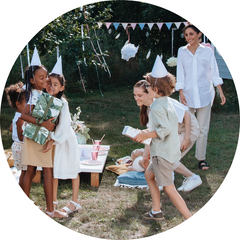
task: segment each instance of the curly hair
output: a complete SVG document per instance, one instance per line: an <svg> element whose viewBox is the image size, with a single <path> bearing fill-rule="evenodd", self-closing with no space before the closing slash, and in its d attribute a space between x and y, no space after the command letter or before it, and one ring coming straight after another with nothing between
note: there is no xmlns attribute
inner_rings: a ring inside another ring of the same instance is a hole
<svg viewBox="0 0 240 240"><path fill-rule="evenodd" d="M152 88L157 88L157 93L162 96L170 96L175 90L176 80L175 76L169 73L167 76L160 78L155 78L151 76L151 73L147 73L144 77L148 83L149 82L151 84Z"/></svg>
<svg viewBox="0 0 240 240"><path fill-rule="evenodd" d="M9 104L13 109L17 109L16 102L22 103L22 101L25 101L25 90L23 88L24 85L21 81L15 84L10 85L9 87L5 88L5 91L7 95L7 99Z"/></svg>

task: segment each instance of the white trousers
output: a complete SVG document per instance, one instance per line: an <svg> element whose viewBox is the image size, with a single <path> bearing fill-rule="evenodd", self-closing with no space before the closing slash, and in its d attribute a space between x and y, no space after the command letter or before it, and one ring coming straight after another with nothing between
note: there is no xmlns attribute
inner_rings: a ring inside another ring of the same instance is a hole
<svg viewBox="0 0 240 240"><path fill-rule="evenodd" d="M210 124L211 112L211 102L208 106L201 108L196 109L192 108L189 108L191 113L196 115L197 120L199 125L199 129L200 131L199 136L196 142L196 148L195 157L199 160L205 160L206 158L207 141L208 137L209 128Z"/></svg>

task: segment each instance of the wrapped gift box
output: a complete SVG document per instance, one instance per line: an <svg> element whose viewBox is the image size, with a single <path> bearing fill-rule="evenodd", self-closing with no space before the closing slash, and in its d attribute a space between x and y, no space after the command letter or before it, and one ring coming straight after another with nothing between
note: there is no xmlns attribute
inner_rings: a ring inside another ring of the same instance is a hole
<svg viewBox="0 0 240 240"><path fill-rule="evenodd" d="M38 121L45 121L52 117L56 118L51 122L55 122L63 106L63 102L59 99L52 96L46 93L42 93L32 112L32 116L38 119ZM28 123L27 123L23 132L23 135L29 138L42 145L44 145L50 133L50 131L46 129L46 128L36 124Z"/></svg>

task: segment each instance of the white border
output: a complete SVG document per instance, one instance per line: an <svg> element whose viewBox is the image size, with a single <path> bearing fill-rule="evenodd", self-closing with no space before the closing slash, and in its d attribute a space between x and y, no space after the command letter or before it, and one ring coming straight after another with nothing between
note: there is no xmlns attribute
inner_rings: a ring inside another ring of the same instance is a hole
<svg viewBox="0 0 240 240"><path fill-rule="evenodd" d="M43 27L55 18L64 13L81 5L78 4L86 5L94 1L86 0L79 1L75 0L61 2L54 0L50 1L43 0L36 3L30 0L14 1L2 1L0 4L0 11L1 36L0 41L1 49L0 62L1 70L0 99L1 99L5 83L12 66L15 60L28 41ZM208 36L223 56L233 77L239 95L239 79L238 75L239 63L237 59L239 52L239 12L238 1L234 0L222 1L209 0L205 3L198 1L189 0L181 1L177 0L165 1L167 0L150 1L146 0L145 2L165 8L183 17L194 24ZM240 211L238 205L240 201L238 177L240 166L238 158L239 156L239 147L230 170L222 185L217 192L207 204L194 216L186 222L166 232L150 237L150 239L171 239L174 237L178 239L193 239L195 240L204 238L209 239L212 237L222 239L238 235L239 221ZM44 213L36 209L22 192L11 175L11 173L4 158L2 143L0 151L1 156L0 167L0 178L1 194L0 198L1 214L2 218L0 236L10 239L18 237L24 237L24 239L65 238L78 239L84 237L84 239L92 239L94 238L78 234L66 228L46 217Z"/></svg>

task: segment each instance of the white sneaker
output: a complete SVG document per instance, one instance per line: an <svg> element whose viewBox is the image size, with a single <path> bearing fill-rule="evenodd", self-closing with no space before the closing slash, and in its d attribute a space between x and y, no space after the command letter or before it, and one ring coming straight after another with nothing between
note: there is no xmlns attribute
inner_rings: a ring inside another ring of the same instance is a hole
<svg viewBox="0 0 240 240"><path fill-rule="evenodd" d="M178 191L188 192L201 185L202 183L202 181L199 175L195 175L197 176L197 179L193 180L188 178L185 178L183 182L181 187L178 188Z"/></svg>

